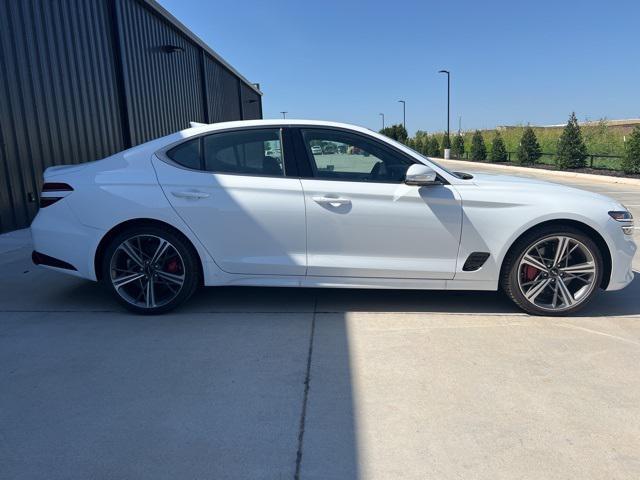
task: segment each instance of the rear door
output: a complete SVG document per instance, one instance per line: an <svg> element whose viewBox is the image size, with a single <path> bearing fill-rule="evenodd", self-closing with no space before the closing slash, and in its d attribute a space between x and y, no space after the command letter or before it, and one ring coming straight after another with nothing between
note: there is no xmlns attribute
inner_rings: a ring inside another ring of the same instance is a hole
<svg viewBox="0 0 640 480"><path fill-rule="evenodd" d="M307 228L308 276L319 276L441 279L453 279L461 233L462 212L461 202L457 192L449 185L409 186L404 183L406 171L414 161L408 156L367 135L340 129L302 128L298 134L298 142L303 143L297 152L311 168L310 178L302 178L307 210Z"/></svg>
<svg viewBox="0 0 640 480"><path fill-rule="evenodd" d="M306 243L304 199L300 179L286 177L282 131L278 128L252 128L214 133L184 142L160 154L153 161L161 185L170 203L204 245L220 268L228 273L267 275L304 275L306 270Z"/></svg>

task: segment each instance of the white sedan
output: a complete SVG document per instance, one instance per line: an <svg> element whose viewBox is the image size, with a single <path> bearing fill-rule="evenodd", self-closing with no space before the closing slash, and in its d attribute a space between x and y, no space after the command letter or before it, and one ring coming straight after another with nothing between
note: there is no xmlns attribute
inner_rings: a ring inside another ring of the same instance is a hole
<svg viewBox="0 0 640 480"><path fill-rule="evenodd" d="M163 313L186 301L200 285L226 285L473 290L503 290L522 309L533 314L564 315L584 306L599 289L618 290L633 280L631 264L635 251L632 216L622 204L604 196L554 184L512 177L452 172L401 144L366 129L338 123L286 119L221 123L190 128L92 163L48 168L45 172L40 210L32 225L34 263L105 284L123 305L138 313ZM329 142L337 146L335 155L323 155L311 146Z"/></svg>

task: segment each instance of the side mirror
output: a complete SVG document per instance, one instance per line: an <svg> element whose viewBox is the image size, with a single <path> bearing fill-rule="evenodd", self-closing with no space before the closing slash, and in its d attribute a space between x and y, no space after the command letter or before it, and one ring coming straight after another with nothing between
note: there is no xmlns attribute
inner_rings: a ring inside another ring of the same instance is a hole
<svg viewBox="0 0 640 480"><path fill-rule="evenodd" d="M413 164L407 170L405 178L405 184L418 186L433 185L438 184L437 175L435 171L426 165L418 164Z"/></svg>

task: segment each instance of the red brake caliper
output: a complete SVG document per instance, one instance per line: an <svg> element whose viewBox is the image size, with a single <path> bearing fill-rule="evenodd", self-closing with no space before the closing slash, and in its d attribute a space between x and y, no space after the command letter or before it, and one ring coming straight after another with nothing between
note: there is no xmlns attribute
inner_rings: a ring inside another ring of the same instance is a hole
<svg viewBox="0 0 640 480"><path fill-rule="evenodd" d="M539 273L539 269L527 264L528 265L525 265L523 270L524 276L526 281L530 281L534 280Z"/></svg>
<svg viewBox="0 0 640 480"><path fill-rule="evenodd" d="M176 273L178 270L178 264L177 260L174 259L167 264L166 268L169 273Z"/></svg>

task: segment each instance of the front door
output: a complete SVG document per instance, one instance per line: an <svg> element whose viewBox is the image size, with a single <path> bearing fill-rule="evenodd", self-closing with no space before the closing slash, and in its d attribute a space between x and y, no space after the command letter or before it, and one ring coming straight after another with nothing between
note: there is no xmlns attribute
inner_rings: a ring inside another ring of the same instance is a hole
<svg viewBox="0 0 640 480"><path fill-rule="evenodd" d="M280 128L262 128L220 132L187 141L161 155L166 159L154 158L154 165L161 185L171 205L194 232L220 268L228 273L278 275L304 275L306 270L305 207L300 179L286 177Z"/></svg>
<svg viewBox="0 0 640 480"><path fill-rule="evenodd" d="M461 232L462 211L459 197L456 190L445 184L418 187L405 185L403 181L408 167L414 162L411 158L366 135L339 129L323 129L309 128L300 130L299 134L314 177L302 180L306 204L308 265L307 276L329 276L436 279L453 279Z"/></svg>

